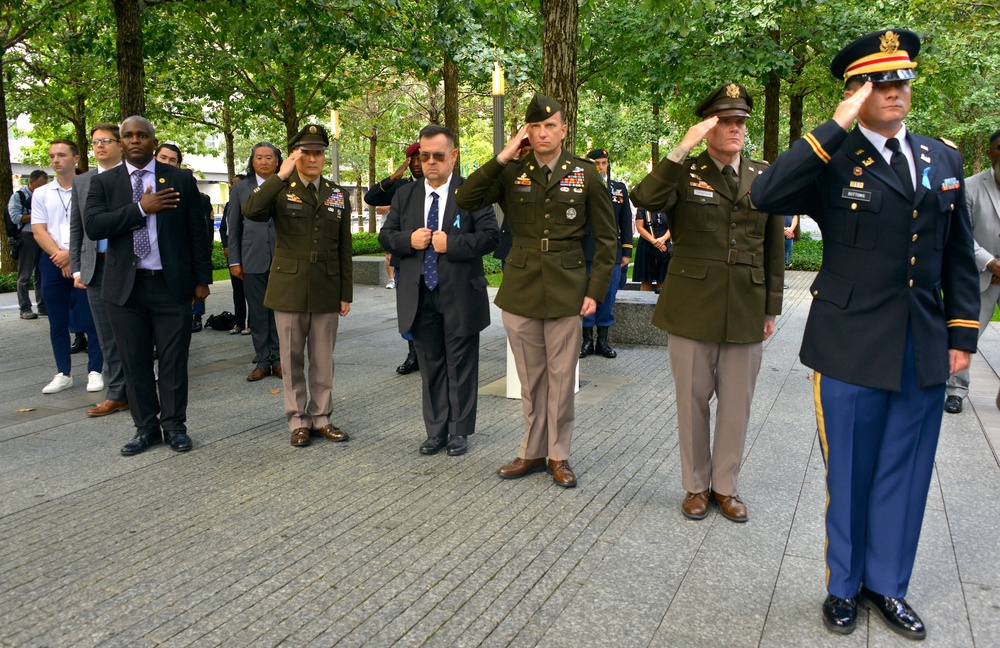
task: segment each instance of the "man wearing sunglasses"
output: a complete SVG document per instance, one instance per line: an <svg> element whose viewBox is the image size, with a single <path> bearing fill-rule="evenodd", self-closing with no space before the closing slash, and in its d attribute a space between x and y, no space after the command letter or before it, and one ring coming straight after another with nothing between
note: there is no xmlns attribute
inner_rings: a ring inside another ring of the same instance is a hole
<svg viewBox="0 0 1000 648"><path fill-rule="evenodd" d="M397 286L398 327L401 333L412 331L422 382L423 414L427 437L419 449L421 454L432 455L447 447L447 455L454 456L466 454L469 436L474 433L477 407L480 332L490 324L487 284L481 258L494 250L499 240L499 231L494 211L489 207L473 211L458 209L454 194L464 179L453 170L458 153L453 132L443 126L431 124L420 130L420 152L423 180L405 185L396 191L379 237L380 245L400 260L401 279Z"/></svg>

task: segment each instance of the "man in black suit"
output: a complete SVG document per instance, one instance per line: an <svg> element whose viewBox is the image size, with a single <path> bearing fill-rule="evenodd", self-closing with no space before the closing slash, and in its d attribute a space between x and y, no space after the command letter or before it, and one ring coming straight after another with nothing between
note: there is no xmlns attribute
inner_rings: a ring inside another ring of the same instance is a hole
<svg viewBox="0 0 1000 648"><path fill-rule="evenodd" d="M120 451L127 456L138 454L164 439L172 449L181 453L193 447L185 427L188 385L187 371L191 326L191 302L207 298L212 275L208 236L196 183L191 173L153 160L154 151L158 143L151 122L135 115L120 124L125 164L93 177L83 218L86 235L94 240L108 239L102 290L112 328L124 366L129 404L137 432ZM158 386L153 370L154 344L159 358Z"/></svg>
<svg viewBox="0 0 1000 648"><path fill-rule="evenodd" d="M424 181L408 183L396 191L379 238L382 247L400 259L401 281L396 284L399 332L412 331L422 381L423 413L428 439L419 447L422 454L434 455L447 445L447 453L453 457L467 452L467 437L474 432L477 403L480 332L490 323L487 283L481 257L495 249L499 240L499 230L492 206L472 212L458 209L454 197L455 190L464 180L452 171L457 157L454 134L447 128L432 124L420 130L420 154Z"/></svg>

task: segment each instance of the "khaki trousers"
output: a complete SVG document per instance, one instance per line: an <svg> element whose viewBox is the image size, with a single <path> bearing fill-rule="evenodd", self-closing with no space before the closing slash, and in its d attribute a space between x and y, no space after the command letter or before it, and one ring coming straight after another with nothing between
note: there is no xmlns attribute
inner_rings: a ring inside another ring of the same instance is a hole
<svg viewBox="0 0 1000 648"><path fill-rule="evenodd" d="M523 459L546 458L555 461L569 460L574 418L575 371L582 339L582 318L578 316L550 319L529 318L502 311L502 319L514 357L520 381L526 431L517 456Z"/></svg>
<svg viewBox="0 0 1000 648"><path fill-rule="evenodd" d="M275 310L274 315L278 338L284 396L285 415L291 431L300 428L320 428L330 423L329 417L332 411L332 391L334 371L333 355L339 322L339 313L318 313L281 311ZM305 352L307 341L309 358L308 381L308 392L305 370Z"/></svg>
<svg viewBox="0 0 1000 648"><path fill-rule="evenodd" d="M687 492L696 493L711 489L723 496L738 494L737 484L754 390L762 359L762 343L714 343L668 334L668 347L671 370L675 382L679 440L683 487ZM717 395L715 438L710 450L710 400L713 394Z"/></svg>

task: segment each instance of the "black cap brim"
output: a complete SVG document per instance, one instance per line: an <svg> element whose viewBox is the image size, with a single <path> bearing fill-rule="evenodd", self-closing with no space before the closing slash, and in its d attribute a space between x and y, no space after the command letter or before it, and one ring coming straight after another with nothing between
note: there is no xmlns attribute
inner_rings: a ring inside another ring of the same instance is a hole
<svg viewBox="0 0 1000 648"><path fill-rule="evenodd" d="M856 80L862 83L870 81L874 84L887 83L913 79L917 76L913 69L897 69L877 72L858 74L849 78L847 81Z"/></svg>

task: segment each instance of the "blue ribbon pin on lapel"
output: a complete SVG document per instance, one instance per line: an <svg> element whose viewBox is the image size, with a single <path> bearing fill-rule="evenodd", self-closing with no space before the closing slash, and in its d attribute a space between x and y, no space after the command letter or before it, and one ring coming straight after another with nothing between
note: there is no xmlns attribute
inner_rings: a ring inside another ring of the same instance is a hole
<svg viewBox="0 0 1000 648"><path fill-rule="evenodd" d="M927 189L931 189L931 185L929 179L929 174L931 170L931 167L926 167L923 171L921 184Z"/></svg>
<svg viewBox="0 0 1000 648"><path fill-rule="evenodd" d="M456 219L453 223L453 227L461 227L460 220L460 215L456 215Z"/></svg>

